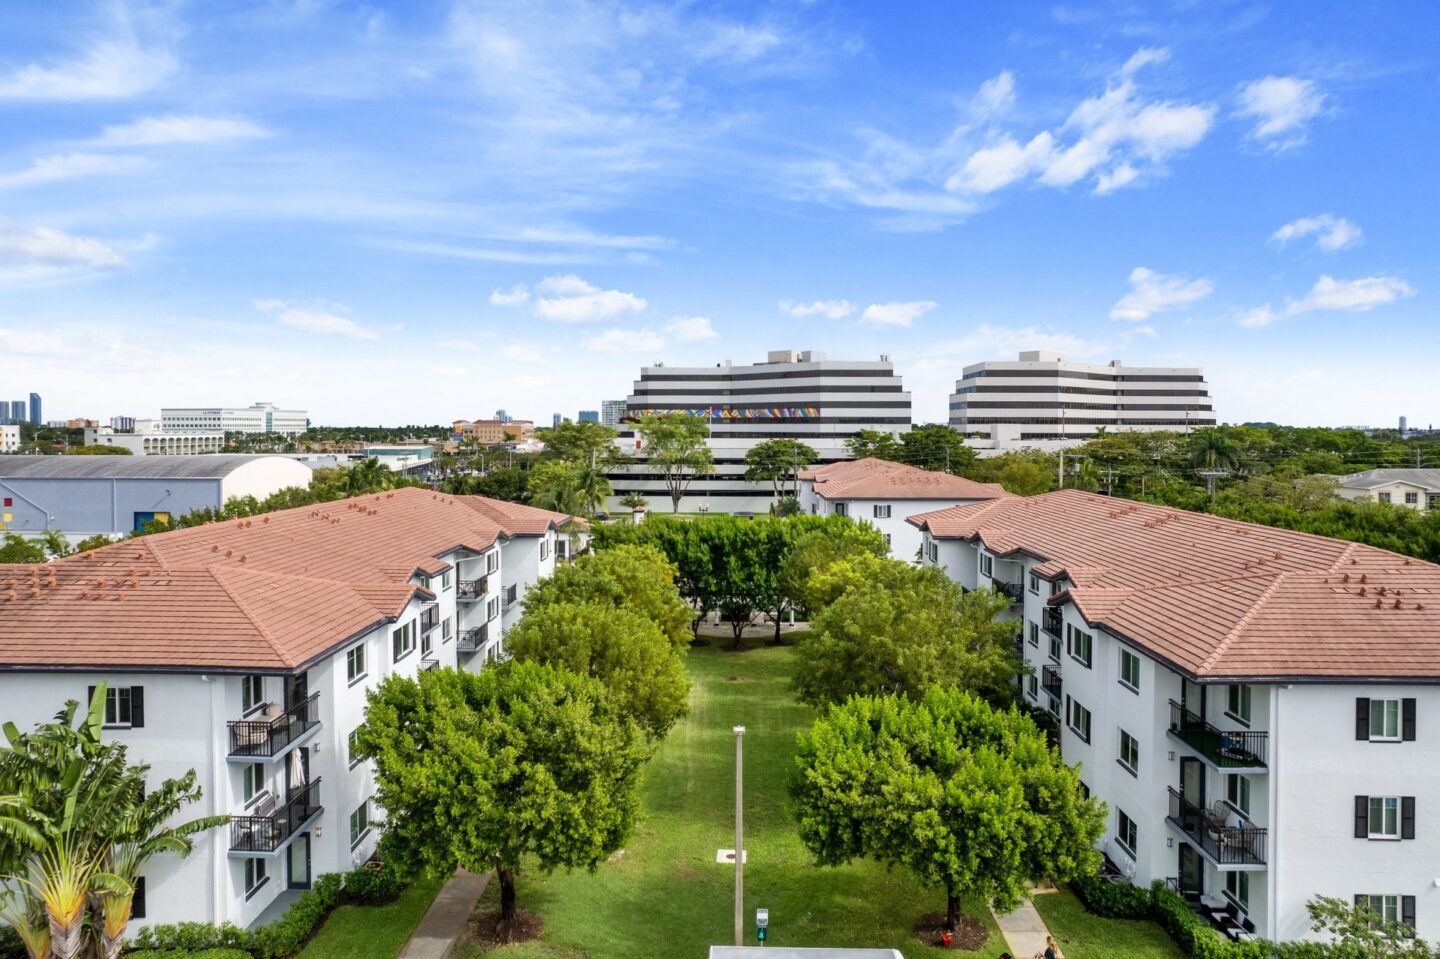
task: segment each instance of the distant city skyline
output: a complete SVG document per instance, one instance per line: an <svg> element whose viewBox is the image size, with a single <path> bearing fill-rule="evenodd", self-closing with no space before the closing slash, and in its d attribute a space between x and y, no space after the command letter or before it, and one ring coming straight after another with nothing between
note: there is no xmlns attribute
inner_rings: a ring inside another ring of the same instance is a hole
<svg viewBox="0 0 1440 959"><path fill-rule="evenodd" d="M1440 198L1432 183L1437 141L1435 11L1425 7L1314 2L1302 18L1262 6L1117 4L961 8L934 0L895 10L851 0L713 7L555 2L251 6L223 10L98 0L0 8L0 310L0 357L48 400L48 416L154 415L165 405L284 395L321 423L439 422L503 404L536 419L620 395L644 364L752 363L771 349L815 349L851 361L891 355L922 421L940 422L963 366L1041 348L1080 362L1205 368L1219 420L1328 425L1440 420L1440 391L1431 372ZM424 389L401 388L397 371L423 371Z"/></svg>

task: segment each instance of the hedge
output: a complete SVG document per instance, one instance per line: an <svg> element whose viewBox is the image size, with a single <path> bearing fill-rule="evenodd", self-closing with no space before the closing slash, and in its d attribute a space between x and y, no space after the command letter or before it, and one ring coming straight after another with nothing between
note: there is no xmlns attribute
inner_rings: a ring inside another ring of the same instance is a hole
<svg viewBox="0 0 1440 959"><path fill-rule="evenodd" d="M28 953L20 937L10 926L0 924L0 959L28 959Z"/></svg>
<svg viewBox="0 0 1440 959"><path fill-rule="evenodd" d="M1126 883L1111 882L1096 876L1086 876L1072 881L1069 886L1088 911L1105 918L1136 919L1148 919L1153 917L1154 900L1151 889Z"/></svg>

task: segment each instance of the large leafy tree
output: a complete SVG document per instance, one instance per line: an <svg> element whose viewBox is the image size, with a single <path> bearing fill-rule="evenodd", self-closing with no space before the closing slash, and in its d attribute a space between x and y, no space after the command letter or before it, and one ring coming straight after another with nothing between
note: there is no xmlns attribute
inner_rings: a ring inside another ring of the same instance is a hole
<svg viewBox="0 0 1440 959"><path fill-rule="evenodd" d="M148 765L129 765L124 745L101 741L106 686L97 686L88 710L77 722L78 703L70 700L52 721L24 734L11 722L3 727L8 746L0 749L0 916L18 932L33 959L74 959L92 939L100 959L118 957L130 916L136 882L148 861L162 854L189 855L196 835L229 821L225 816L205 817L181 823L173 822L180 812L202 796L194 772L147 787Z"/></svg>
<svg viewBox="0 0 1440 959"><path fill-rule="evenodd" d="M866 458L876 458L897 462L901 462L901 447L894 434L881 431L861 429L845 440L846 447L851 456L857 459Z"/></svg>
<svg viewBox="0 0 1440 959"><path fill-rule="evenodd" d="M879 559L888 556L888 549L880 532L874 526L854 522L843 517L827 517L825 526L802 532L779 562L778 586L796 607L812 615L818 612L838 595L834 580L825 574L835 564L865 553Z"/></svg>
<svg viewBox="0 0 1440 959"><path fill-rule="evenodd" d="M777 501L786 491L791 496L798 496L798 474L819 460L818 453L806 444L794 439L778 438L761 442L752 447L745 455L747 468L743 477L750 482L771 482Z"/></svg>
<svg viewBox="0 0 1440 959"><path fill-rule="evenodd" d="M1315 931L1329 936L1346 955L1361 959L1433 959L1435 952L1425 941L1416 938L1414 929L1399 920L1385 917L1370 906L1368 899L1362 897L1353 903L1338 898L1317 896L1305 905Z"/></svg>
<svg viewBox="0 0 1440 959"><path fill-rule="evenodd" d="M690 638L691 611L674 583L675 569L658 549L644 545L622 545L581 557L574 563L558 568L553 575L537 583L527 594L524 601L526 614L554 604L601 603L633 611L654 624L676 650L684 648Z"/></svg>
<svg viewBox="0 0 1440 959"><path fill-rule="evenodd" d="M946 424L925 424L899 434L900 461L922 469L960 474L973 466L977 460L977 454L965 444L963 437Z"/></svg>
<svg viewBox="0 0 1440 959"><path fill-rule="evenodd" d="M1025 893L1025 881L1048 877L1063 880L1092 872L1099 863L1093 845L1104 829L1104 806L1082 794L1077 771L1067 766L1030 719L1015 710L997 711L979 698L952 688L933 688L917 701L901 697L857 697L831 708L800 739L790 789L802 841L822 865L840 865L860 857L910 869L924 882L945 889L947 926L953 930L959 922L961 894L976 896L1003 912L1014 908Z"/></svg>
<svg viewBox="0 0 1440 959"><path fill-rule="evenodd" d="M934 567L914 567L904 562L861 555L829 567L829 575L839 583L838 595L812 619L812 636L799 645L793 685L802 701L815 705L839 702L853 695L901 695L917 699L933 686L957 686L999 704L1013 701L1015 676L1025 670L1013 640L1019 623L995 618L1009 607L1009 599L987 590L966 593Z"/></svg>
<svg viewBox="0 0 1440 959"><path fill-rule="evenodd" d="M679 504L695 477L715 472L713 455L708 445L709 428L704 419L681 414L640 417L636 424L636 432L640 438L644 457L650 467L658 471L672 500L672 512L678 512Z"/></svg>
<svg viewBox="0 0 1440 959"><path fill-rule="evenodd" d="M655 623L633 609L602 602L563 602L543 604L529 610L505 636L506 647L516 660L539 662L595 678L604 684L617 708L636 722L654 739L662 738L686 711L690 681L680 651Z"/></svg>
<svg viewBox="0 0 1440 959"><path fill-rule="evenodd" d="M545 873L562 867L594 870L626 841L637 816L639 775L651 748L640 728L617 708L599 680L533 662L507 661L476 675L443 669L420 674L418 680L390 676L370 694L366 722L358 731L358 753L375 761L378 800L388 813L383 849L404 871L446 876L459 866L481 873L494 870L500 889L502 923L508 928L516 917L516 880L524 866L532 863Z"/></svg>
<svg viewBox="0 0 1440 959"><path fill-rule="evenodd" d="M625 460L626 456L616 444L618 433L616 429L596 422L584 421L577 422L565 421L558 426L537 430L535 435L544 443L546 458L552 457L578 463L590 464L601 467L612 466Z"/></svg>

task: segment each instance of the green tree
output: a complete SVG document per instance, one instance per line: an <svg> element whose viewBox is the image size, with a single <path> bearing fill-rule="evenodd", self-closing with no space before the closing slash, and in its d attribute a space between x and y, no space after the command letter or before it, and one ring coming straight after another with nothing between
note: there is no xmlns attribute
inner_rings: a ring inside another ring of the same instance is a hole
<svg viewBox="0 0 1440 959"><path fill-rule="evenodd" d="M133 451L126 447L101 444L93 444L89 445L79 445L66 450L66 455L119 455L124 456L133 455Z"/></svg>
<svg viewBox="0 0 1440 959"><path fill-rule="evenodd" d="M388 490L395 488L396 473L380 465L378 457L370 457L360 461L347 468L344 474L344 490L347 495L355 495Z"/></svg>
<svg viewBox="0 0 1440 959"><path fill-rule="evenodd" d="M841 865L861 857L908 868L924 882L945 889L947 927L954 930L959 922L961 894L969 893L1007 913L1025 895L1025 882L1048 877L1063 880L1095 871L1099 857L1092 847L1104 831L1104 806L1082 793L1077 771L1067 766L1030 719L1016 710L996 711L979 698L952 688L932 688L918 701L895 696L855 698L829 709L808 733L801 734L790 788L802 842L822 865Z"/></svg>
<svg viewBox="0 0 1440 959"><path fill-rule="evenodd" d="M747 467L744 477L747 482L771 482L777 501L788 490L790 496L798 496L798 473L819 461L818 453L811 447L797 440L781 438L763 441L752 447L745 455Z"/></svg>
<svg viewBox="0 0 1440 959"><path fill-rule="evenodd" d="M1315 931L1327 935L1344 951L1344 955L1358 959L1430 959L1436 954L1424 941L1417 939L1413 928L1396 919L1388 919L1371 907L1368 900L1352 903L1337 898L1318 896L1309 901L1306 907Z"/></svg>
<svg viewBox="0 0 1440 959"><path fill-rule="evenodd" d="M826 517L824 527L812 529L799 536L781 561L778 576L779 586L795 606L812 616L839 595L832 579L824 573L837 563L865 553L879 560L889 555L881 533L872 525L857 523L844 517Z"/></svg>
<svg viewBox="0 0 1440 959"><path fill-rule="evenodd" d="M632 491L624 496L620 501L622 506L633 511L647 508L649 504L647 499L643 495L638 492Z"/></svg>
<svg viewBox="0 0 1440 959"><path fill-rule="evenodd" d="M434 876L446 876L459 866L481 874L493 869L500 888L502 930L511 928L516 916L516 880L524 864L533 863L546 873L562 867L594 870L628 838L639 810L638 784L650 748L640 729L616 709L600 681L537 663L509 661L474 674L442 669L420 674L418 681L391 676L369 695L367 717L358 734L357 753L375 761L378 800L388 813L383 853L405 872L423 871Z"/></svg>
<svg viewBox="0 0 1440 959"><path fill-rule="evenodd" d="M922 469L947 472L959 475L971 469L977 460L977 454L966 445L961 434L944 424L925 424L914 428L899 435L899 461Z"/></svg>
<svg viewBox="0 0 1440 959"><path fill-rule="evenodd" d="M861 429L845 440L846 451L854 458L877 458L897 462L901 462L901 447L894 434L875 430Z"/></svg>
<svg viewBox="0 0 1440 959"><path fill-rule="evenodd" d="M657 626L676 650L684 649L690 638L691 610L674 584L675 570L660 551L651 546L625 544L580 557L576 562L557 568L552 576L542 580L530 589L524 600L525 614L552 605L599 602L636 612Z"/></svg>
<svg viewBox="0 0 1440 959"><path fill-rule="evenodd" d="M1019 622L995 618L1009 608L1009 599L986 589L967 593L937 569L861 555L828 567L828 574L844 584L837 597L812 618L812 636L799 645L793 685L801 701L814 705L840 702L853 695L899 695L917 698L933 686L957 686L1001 705L1014 700L1014 678L1025 670L1013 642Z"/></svg>
<svg viewBox="0 0 1440 959"><path fill-rule="evenodd" d="M680 651L652 620L632 609L601 602L565 602L541 605L529 610L505 636L506 647L516 660L539 662L598 679L607 689L615 706L655 739L661 739L686 712L690 682Z"/></svg>
<svg viewBox="0 0 1440 959"><path fill-rule="evenodd" d="M703 419L680 414L641 417L636 424L636 433L640 437L645 459L650 467L660 472L672 501L672 512L678 513L679 504L695 477L715 473L714 457L707 443L710 428Z"/></svg>
<svg viewBox="0 0 1440 959"><path fill-rule="evenodd" d="M617 429L595 422L586 421L580 422L564 421L559 426L536 430L536 436L544 443L546 456L565 460L570 462L601 467L613 467L628 459L616 443L619 433Z"/></svg>
<svg viewBox="0 0 1440 959"><path fill-rule="evenodd" d="M530 471L527 485L530 497L530 504L537 507L575 515L584 513L584 496L580 488L581 468L576 464L563 460L549 460L535 465Z"/></svg>

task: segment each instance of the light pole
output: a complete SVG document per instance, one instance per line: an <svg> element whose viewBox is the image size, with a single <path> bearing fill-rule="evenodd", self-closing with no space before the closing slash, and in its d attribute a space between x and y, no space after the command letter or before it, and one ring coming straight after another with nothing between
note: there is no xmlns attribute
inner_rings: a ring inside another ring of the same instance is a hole
<svg viewBox="0 0 1440 959"><path fill-rule="evenodd" d="M744 849L743 844L743 737L745 733L745 726L735 726L733 729L736 745L735 796L735 881L734 904L734 938L736 947L744 945L743 886Z"/></svg>

